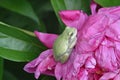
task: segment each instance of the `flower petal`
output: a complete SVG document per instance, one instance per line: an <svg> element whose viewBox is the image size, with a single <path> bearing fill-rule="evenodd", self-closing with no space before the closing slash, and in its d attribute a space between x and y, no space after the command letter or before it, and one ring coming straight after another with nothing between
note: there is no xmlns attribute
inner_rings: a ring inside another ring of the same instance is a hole
<svg viewBox="0 0 120 80"><path fill-rule="evenodd" d="M79 79L77 80L88 80L88 74L87 70L83 69L80 69L78 76Z"/></svg>
<svg viewBox="0 0 120 80"><path fill-rule="evenodd" d="M65 10L67 11L63 11L59 12L61 18L65 25L69 26L70 27L74 27L78 29L76 30L80 30L88 16L84 13L82 11L76 10Z"/></svg>
<svg viewBox="0 0 120 80"><path fill-rule="evenodd" d="M95 68L96 64L96 61L94 57L89 57L86 62L85 67L88 68Z"/></svg>
<svg viewBox="0 0 120 80"><path fill-rule="evenodd" d="M116 76L115 76L114 80L120 80L120 73Z"/></svg>
<svg viewBox="0 0 120 80"><path fill-rule="evenodd" d="M36 66L43 60L48 57L49 54L50 56L51 52L50 50L47 50L43 52L38 56L40 57L38 57L32 61L25 65L24 70L30 73L34 73L36 70Z"/></svg>
<svg viewBox="0 0 120 80"><path fill-rule="evenodd" d="M87 80L88 77L87 76L88 72L84 69L81 67L83 66L85 61L87 58L88 57L92 55L90 54L86 55L85 54L83 58L82 55L78 56L76 51L74 49L73 52L70 57L68 61L65 63L64 64L58 63L55 68L55 75L57 79L58 80L62 80L60 79L65 80ZM82 56L81 57L81 58L78 57ZM84 59L84 61L81 60ZM82 61L79 61L80 60Z"/></svg>
<svg viewBox="0 0 120 80"><path fill-rule="evenodd" d="M55 76L57 80L61 80L62 76L63 76L62 74L63 70L62 72L62 67L60 66L63 66L59 63L58 63L55 68Z"/></svg>
<svg viewBox="0 0 120 80"><path fill-rule="evenodd" d="M96 12L97 4L92 0L91 4L90 5L92 15L96 14Z"/></svg>
<svg viewBox="0 0 120 80"><path fill-rule="evenodd" d="M106 27L107 27L108 22L108 18L106 16L102 15L93 15L89 17L85 25L84 26L84 27L81 32L81 35L78 35L78 41L76 45L77 50L79 50L79 52L85 53L89 51L93 51L98 47L102 40L104 36ZM77 33L80 34L80 32Z"/></svg>
<svg viewBox="0 0 120 80"><path fill-rule="evenodd" d="M53 44L55 40L58 36L59 35L53 34L44 33L36 31L34 32L35 34L38 38L46 47L51 48L53 47Z"/></svg>
<svg viewBox="0 0 120 80"><path fill-rule="evenodd" d="M120 42L115 42L115 52L116 54L115 55L117 59L117 63L119 66L120 68Z"/></svg>
<svg viewBox="0 0 120 80"><path fill-rule="evenodd" d="M73 66L71 61L71 64L69 60L68 62L63 64L59 63L56 65L55 70L55 75L57 79L58 80L62 80L60 79L65 80L75 80L72 78L74 73L73 70L74 72Z"/></svg>
<svg viewBox="0 0 120 80"><path fill-rule="evenodd" d="M53 54L52 55L53 51L54 50L50 49L48 50L47 50L41 53L40 56L32 61L25 65L24 70L30 73L34 73L35 74L35 78L38 79L38 78L42 72L43 75L44 74L50 75L54 75L53 71L54 67L56 64L55 59L54 61Z"/></svg>
<svg viewBox="0 0 120 80"><path fill-rule="evenodd" d="M119 70L117 70L113 72L108 72L103 74L103 76L98 80L108 80L112 79L118 74ZM119 79L120 79L120 78L119 77ZM115 80L115 79L114 78L114 80Z"/></svg>
<svg viewBox="0 0 120 80"><path fill-rule="evenodd" d="M56 76L57 80L61 80L61 77L63 80L75 80L75 79L73 79L73 74L75 73L73 71L74 71L73 60L74 60L75 53L73 49L73 53L71 53L69 60L65 63L64 64L59 63L56 65L56 67L55 67L55 76ZM75 77L74 78L75 78Z"/></svg>
<svg viewBox="0 0 120 80"><path fill-rule="evenodd" d="M106 32L106 36L110 38L115 40L120 41L120 25L119 27L120 23L120 20L116 20L118 21L113 21L115 22L110 25L109 26L109 27Z"/></svg>
<svg viewBox="0 0 120 80"><path fill-rule="evenodd" d="M100 75L103 74L101 69L97 66L93 69L89 69L88 72L89 72L88 76L88 80L100 80L98 79L102 76Z"/></svg>
<svg viewBox="0 0 120 80"><path fill-rule="evenodd" d="M98 13L101 13L110 15L113 14L111 15L115 15L119 17L120 17L120 6L114 6L116 7L103 8L99 9Z"/></svg>
<svg viewBox="0 0 120 80"><path fill-rule="evenodd" d="M100 76L101 75L99 75L95 73L96 74L89 74L88 76L88 80L99 80Z"/></svg>
<svg viewBox="0 0 120 80"><path fill-rule="evenodd" d="M87 58L91 56L91 53L87 54L76 54L73 65L76 71L79 71L80 67L83 67L81 66L85 65L85 60L86 62Z"/></svg>
<svg viewBox="0 0 120 80"><path fill-rule="evenodd" d="M110 47L108 47L104 45L105 46L100 46L98 50L96 51L95 56L97 60L98 65L105 71L112 71L116 69L117 69L118 65L117 67L117 60L115 55L114 48Z"/></svg>

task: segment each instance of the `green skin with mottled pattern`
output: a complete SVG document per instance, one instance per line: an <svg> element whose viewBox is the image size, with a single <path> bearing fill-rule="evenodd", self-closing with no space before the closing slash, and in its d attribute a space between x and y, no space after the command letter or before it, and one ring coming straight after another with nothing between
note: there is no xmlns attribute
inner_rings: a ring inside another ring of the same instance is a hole
<svg viewBox="0 0 120 80"><path fill-rule="evenodd" d="M61 63L65 63L68 59L72 51L72 50L74 47L76 43L77 39L76 34L77 36L77 29L75 28L70 27L66 27L62 34L58 36L58 37L55 41L53 47L54 56L55 60L61 62Z"/></svg>

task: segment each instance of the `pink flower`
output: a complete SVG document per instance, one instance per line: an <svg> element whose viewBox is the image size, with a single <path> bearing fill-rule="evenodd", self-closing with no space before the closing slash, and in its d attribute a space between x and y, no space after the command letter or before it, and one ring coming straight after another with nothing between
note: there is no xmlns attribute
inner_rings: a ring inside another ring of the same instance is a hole
<svg viewBox="0 0 120 80"><path fill-rule="evenodd" d="M115 80L119 80L120 78L120 70L118 68L118 70L107 72L103 74L103 76L98 80L112 80L110 79Z"/></svg>
<svg viewBox="0 0 120 80"><path fill-rule="evenodd" d="M49 49L41 53L38 58L37 58L25 65L24 70L30 73L34 73L37 80L40 75L40 74L44 74L48 75L55 76L57 80L103 80L107 80L111 79L114 80L118 80L120 75L119 69L120 67L120 7L100 8L96 13L96 4L92 3L91 5L92 15L88 16L84 12L77 10L70 10L62 11L60 12L60 16L63 22L68 26L76 28L78 32L77 37L77 42L67 62L63 64L59 62L56 62L53 57L53 48L52 50L53 44L58 35L52 34L43 33L35 31L35 34L44 45L49 48Z"/></svg>

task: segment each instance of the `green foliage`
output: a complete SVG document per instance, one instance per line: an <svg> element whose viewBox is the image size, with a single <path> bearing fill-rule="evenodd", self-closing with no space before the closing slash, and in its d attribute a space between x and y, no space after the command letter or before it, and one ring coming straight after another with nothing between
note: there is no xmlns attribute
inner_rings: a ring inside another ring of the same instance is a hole
<svg viewBox="0 0 120 80"><path fill-rule="evenodd" d="M0 80L4 79L3 78L3 60L0 56Z"/></svg>
<svg viewBox="0 0 120 80"><path fill-rule="evenodd" d="M55 78L51 76L41 75L40 79L38 80L57 80Z"/></svg>
<svg viewBox="0 0 120 80"><path fill-rule="evenodd" d="M60 1L56 0L51 0L51 5L52 3L53 8L58 19L60 24L60 27L59 28L61 33L63 31L65 27L60 19L59 15L59 11L62 10L66 10L66 8L65 4L63 0L58 0Z"/></svg>
<svg viewBox="0 0 120 80"><path fill-rule="evenodd" d="M87 13L89 14L90 12L90 0L83 0L85 1L81 0L64 0L66 7L67 10L82 10Z"/></svg>
<svg viewBox="0 0 120 80"><path fill-rule="evenodd" d="M96 0L94 1L104 7L117 6L119 6L120 4L120 0Z"/></svg>
<svg viewBox="0 0 120 80"><path fill-rule="evenodd" d="M3 80L18 80L12 73L5 70L4 73Z"/></svg>
<svg viewBox="0 0 120 80"><path fill-rule="evenodd" d="M19 0L21 1L17 0L1 0L0 2L0 6L4 7L5 8L18 13L28 17L34 20L38 23L39 23L39 19L38 18L34 12L32 7L28 1L26 0Z"/></svg>
<svg viewBox="0 0 120 80"><path fill-rule="evenodd" d="M38 25L40 25L42 30L45 31L46 31L45 28L45 27L42 21L38 18L33 9L30 3L26 0L19 0L21 1L17 0L1 0L0 2L0 6L7 9L17 13L23 15L32 19L36 22L37 22Z"/></svg>
<svg viewBox="0 0 120 80"><path fill-rule="evenodd" d="M34 36L31 36L31 32L28 32L27 30L27 32L21 29L13 27L9 25L5 24L1 22L0 23L0 36L4 36L5 37L1 37L0 40L0 56L6 59L8 59L14 61L20 61L18 62L25 61L29 61L33 59L38 56L38 55L41 51L45 50L45 47L41 44L40 43Z"/></svg>

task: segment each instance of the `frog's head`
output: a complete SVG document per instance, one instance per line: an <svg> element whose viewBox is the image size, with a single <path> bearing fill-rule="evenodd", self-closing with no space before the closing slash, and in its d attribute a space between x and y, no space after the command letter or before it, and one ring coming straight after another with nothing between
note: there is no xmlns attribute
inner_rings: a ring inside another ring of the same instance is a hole
<svg viewBox="0 0 120 80"><path fill-rule="evenodd" d="M77 29L76 28L68 27L70 26L66 27L66 28L63 33L63 34L67 36L66 39L68 36L68 38L72 40L72 39L76 38L77 33Z"/></svg>

